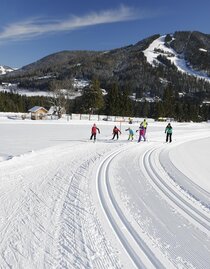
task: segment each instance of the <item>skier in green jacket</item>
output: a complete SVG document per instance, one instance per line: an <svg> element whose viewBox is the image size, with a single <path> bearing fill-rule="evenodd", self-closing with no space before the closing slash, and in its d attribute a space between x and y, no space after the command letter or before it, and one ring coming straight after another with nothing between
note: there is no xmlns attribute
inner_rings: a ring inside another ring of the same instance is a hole
<svg viewBox="0 0 210 269"><path fill-rule="evenodd" d="M169 122L165 129L166 137L166 142L168 142L168 140L171 144L172 140L172 131L173 129L170 123Z"/></svg>

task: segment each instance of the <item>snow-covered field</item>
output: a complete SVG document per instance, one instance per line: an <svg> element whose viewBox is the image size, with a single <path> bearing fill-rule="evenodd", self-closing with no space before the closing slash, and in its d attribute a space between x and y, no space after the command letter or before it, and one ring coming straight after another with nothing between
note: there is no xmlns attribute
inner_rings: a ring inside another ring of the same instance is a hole
<svg viewBox="0 0 210 269"><path fill-rule="evenodd" d="M54 96L53 92L43 91L35 89L34 90L30 90L18 87L18 84L6 83L1 83L4 85L0 85L0 92L5 92L28 96L28 97L37 96L54 97ZM72 83L73 87L74 90L68 91L68 99L74 99L82 95L82 90L85 86L89 85L89 81L83 80L74 79ZM43 77L38 77L37 80L40 80L51 77L49 76L45 76ZM63 93L66 93L66 91L67 90L63 89ZM1 65L0 67L0 74L1 72ZM104 93L106 93L105 89L104 91L103 89Z"/></svg>
<svg viewBox="0 0 210 269"><path fill-rule="evenodd" d="M110 269L119 268L159 268L171 269L175 268L206 269L210 268L210 168L209 164L210 154L210 123L172 123L174 131L172 144L164 143L165 139L164 131L166 123L149 123L147 134L148 141L137 143L137 133L134 142L127 141L128 133L124 130L129 126L124 122L121 127L122 133L119 140L111 141L113 122L97 122L101 132L97 137L97 142L89 141L91 122L86 121L48 121L12 120L0 118L0 268L40 269L45 268L74 268ZM138 130L138 124L131 125L134 130Z"/></svg>

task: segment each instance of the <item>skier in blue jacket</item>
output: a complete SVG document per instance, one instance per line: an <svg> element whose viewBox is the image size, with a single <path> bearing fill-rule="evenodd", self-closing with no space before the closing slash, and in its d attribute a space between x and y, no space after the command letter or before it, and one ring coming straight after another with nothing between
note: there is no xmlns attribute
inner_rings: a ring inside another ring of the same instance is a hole
<svg viewBox="0 0 210 269"><path fill-rule="evenodd" d="M131 139L133 142L134 137L134 133L132 129L130 127L128 128L124 131L129 131L128 141L129 140Z"/></svg>

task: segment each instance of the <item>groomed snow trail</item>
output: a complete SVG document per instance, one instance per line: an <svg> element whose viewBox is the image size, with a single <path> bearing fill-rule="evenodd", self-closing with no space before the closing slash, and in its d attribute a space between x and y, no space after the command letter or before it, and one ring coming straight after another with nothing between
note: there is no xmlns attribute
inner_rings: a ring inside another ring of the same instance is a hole
<svg viewBox="0 0 210 269"><path fill-rule="evenodd" d="M100 147L100 151L95 144L91 143L76 144L74 143L35 152L14 158L8 161L0 163L0 173L1 177L0 186L1 190L0 201L0 214L1 218L0 227L0 268L99 268L121 268L120 264L113 249L109 244L102 229L95 213L95 209L91 201L88 185L90 179L87 175L91 176L92 166L100 160L112 146L106 145Z"/></svg>
<svg viewBox="0 0 210 269"><path fill-rule="evenodd" d="M138 147L132 146L126 151L116 156L110 164L107 174L112 190L116 205L121 205L121 209L117 209L119 213L121 210L127 218L130 229L135 231L147 247L143 246L144 252L152 263L158 268L190 268L208 268L210 264L210 209L206 202L207 198L207 193L203 191L203 195L197 196L196 185L189 193L177 183L186 182L186 178L182 177L182 173L175 173L175 178L170 178L169 174L163 169L163 162L167 168L168 154L160 155L164 151L170 152L171 145L165 145L156 142L154 143L143 143ZM205 135L209 138L209 132ZM152 253L155 258L152 259Z"/></svg>
<svg viewBox="0 0 210 269"><path fill-rule="evenodd" d="M127 253L127 259L131 260L133 264L128 266L131 268L135 265L135 267L140 268L165 268L163 264L157 259L152 252L141 238L132 225L126 217L120 208L116 200L111 188L109 172L109 167L112 161L117 155L126 150L124 148L109 155L104 161L99 168L97 176L98 180L97 184L99 200L103 208L108 220L116 234L123 247Z"/></svg>
<svg viewBox="0 0 210 269"><path fill-rule="evenodd" d="M66 140L60 145L55 146L21 155L0 163L0 268L47 269L60 268L71 269L137 269L208 269L210 264L210 201L209 192L200 187L175 166L170 158L170 153L183 143L198 139L209 138L209 130L198 131L194 130L193 134L177 129L176 140L171 144L162 143L162 138L155 129L154 133L148 134L149 142L128 142L122 135L119 141L111 141L105 138L96 142L81 140Z"/></svg>

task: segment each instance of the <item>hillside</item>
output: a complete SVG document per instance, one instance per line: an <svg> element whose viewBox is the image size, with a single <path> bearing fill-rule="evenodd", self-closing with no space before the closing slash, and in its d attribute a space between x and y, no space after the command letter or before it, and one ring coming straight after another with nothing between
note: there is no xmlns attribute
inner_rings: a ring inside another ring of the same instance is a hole
<svg viewBox="0 0 210 269"><path fill-rule="evenodd" d="M0 64L0 75L2 75L6 74L15 70L16 69L6 66L2 65L2 67Z"/></svg>
<svg viewBox="0 0 210 269"><path fill-rule="evenodd" d="M2 82L4 80L15 82L20 82L20 86L33 89L37 88L41 90L49 91L49 82L53 80L62 81L70 80L73 78L87 80L98 78L103 88L109 89L114 82L118 83L121 89L128 88L137 97L148 96L152 97L157 96L162 97L165 88L169 85L178 93L188 94L189 96L201 94L203 98L210 98L210 85L209 81L210 73L210 35L205 34L198 32L176 32L173 34L168 34L164 36L156 35L150 37L132 45L108 51L63 51L45 57L20 69L7 74L1 77ZM148 57L148 49L152 48L153 43L153 49ZM162 46L158 43L161 38ZM151 54L155 55L151 61ZM158 46L154 46L155 41Z"/></svg>

